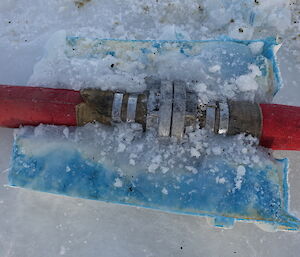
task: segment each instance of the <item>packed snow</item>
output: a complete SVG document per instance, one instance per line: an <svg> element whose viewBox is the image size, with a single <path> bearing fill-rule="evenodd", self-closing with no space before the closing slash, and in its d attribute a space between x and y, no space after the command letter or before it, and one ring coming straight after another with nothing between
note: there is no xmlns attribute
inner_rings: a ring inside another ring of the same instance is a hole
<svg viewBox="0 0 300 257"><path fill-rule="evenodd" d="M24 85L28 83L42 86L79 88L106 81L106 89L112 88L117 82L141 87L130 89L139 91L144 89L143 81L145 74L136 73L132 83L132 74L126 77L126 73L119 74L112 79L99 77L99 71L115 60L107 57L103 63L81 60L68 63L60 51L65 41L51 41L58 31L67 35L98 38L139 39L190 39L198 40L215 38L226 35L240 39L256 39L275 35L283 44L278 53L285 86L275 99L278 103L299 105L299 73L300 69L299 40L299 18L300 4L295 1L280 0L266 1L231 1L211 0L195 1L189 0L179 1L120 1L116 0L90 1L57 0L53 1L29 0L1 0L0 5L0 43L1 83ZM201 218L175 215L127 207L42 194L2 186L0 190L0 212L1 216L0 249L1 256L92 256L235 256L296 256L299 251L299 234L267 233L249 224L237 224L233 230L214 229ZM217 140L204 129L189 133L184 145L171 142L170 146L161 144L152 132L142 136L140 131L123 124L112 130L98 124L90 124L77 130L40 126L34 130L36 137L47 139L46 133L55 133L71 141L78 142L88 136L92 143L86 145L86 152L104 162L134 172L140 158L145 152L143 148L150 146L145 165L150 173L168 173L173 168L182 168L193 173L198 172L188 159L197 160L205 153L233 159L239 163L234 190L239 190L243 185L244 165L260 165L269 158L267 151L256 147L256 139L239 135L230 139L219 136ZM256 66L249 66L249 73L237 77L226 92L226 97L235 97L235 91L247 92L244 97L253 101L258 86L255 77L260 74ZM282 153L281 157L290 156L291 209L296 214L300 214L299 176L297 172L299 153ZM6 171L11 148L12 130L1 129L1 168ZM195 62L194 69L179 73L176 69L167 74L163 68L169 60L178 60L178 56L168 57L157 62L159 76L166 77L195 75L198 67ZM194 86L203 103L221 96L206 83L200 82ZM217 76L224 68L218 64L213 64L207 68L212 76ZM249 45L253 54L259 54L263 46L260 42ZM119 163L109 156L110 150L120 156ZM7 184L5 171L0 176L2 185ZM225 184L225 178L216 176L216 183ZM31 150L41 152L45 146L38 145ZM116 180L114 186L122 188L122 180ZM139 66L126 67L131 71L140 70ZM168 195L167 188L161 187L162 194ZM183 66L187 66L187 60L179 59ZM101 142L111 148L99 147ZM138 139L149 143L138 144ZM179 154L174 159L173 152ZM115 141L111 142L113 133Z"/></svg>
<svg viewBox="0 0 300 257"><path fill-rule="evenodd" d="M267 99L270 93L260 92L256 81L260 80L261 88L267 88L270 83L261 73L258 66L249 62L260 57L261 51L253 50L256 44L263 48L264 42L254 42L248 46L231 42L223 43L218 42L202 43L195 44L187 55L181 53L171 44L163 46L161 52L151 48L151 44L135 42L126 42L121 41L101 42L97 39L89 38L83 38L73 43L66 31L62 30L54 33L47 42L44 57L34 66L33 73L30 78L28 84L52 87L79 89L86 88L100 88L104 90L118 90L130 92L142 92L147 89L146 78L153 78L161 80L181 80L187 82L192 91L201 91L201 99L203 103L207 100L228 98L242 100ZM141 55L140 51L142 47L154 53ZM104 53L116 51L118 56Z"/></svg>

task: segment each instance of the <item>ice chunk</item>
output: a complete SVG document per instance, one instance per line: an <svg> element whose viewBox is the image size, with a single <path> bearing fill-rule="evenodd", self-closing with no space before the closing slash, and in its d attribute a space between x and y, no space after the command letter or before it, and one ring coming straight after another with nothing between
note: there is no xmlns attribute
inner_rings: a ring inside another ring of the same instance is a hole
<svg viewBox="0 0 300 257"><path fill-rule="evenodd" d="M162 193L166 195L168 194L168 191L165 187L162 189Z"/></svg>
<svg viewBox="0 0 300 257"><path fill-rule="evenodd" d="M223 177L220 178L218 175L216 178L216 183L224 184L226 181L227 180Z"/></svg>
<svg viewBox="0 0 300 257"><path fill-rule="evenodd" d="M123 186L123 183L121 179L117 178L116 177L114 184L115 187L119 187L118 188Z"/></svg>
<svg viewBox="0 0 300 257"><path fill-rule="evenodd" d="M264 42L254 42L250 44L249 43L249 47L254 55L257 55L262 53L264 45Z"/></svg>
<svg viewBox="0 0 300 257"><path fill-rule="evenodd" d="M124 151L126 147L126 145L122 143L119 143L118 147L117 152L124 152Z"/></svg>
<svg viewBox="0 0 300 257"><path fill-rule="evenodd" d="M243 183L243 178L246 172L246 170L244 166L241 165L237 167L237 175L235 179L235 186L234 190L237 190L235 189L239 190L241 189L242 181Z"/></svg>
<svg viewBox="0 0 300 257"><path fill-rule="evenodd" d="M259 86L257 80L256 82L256 77L261 75L261 71L259 69L256 65L249 65L249 70L251 70L251 72L250 73L246 75L242 75L235 80L237 81L235 81L237 85L239 90L243 92L248 91L253 91L257 90Z"/></svg>

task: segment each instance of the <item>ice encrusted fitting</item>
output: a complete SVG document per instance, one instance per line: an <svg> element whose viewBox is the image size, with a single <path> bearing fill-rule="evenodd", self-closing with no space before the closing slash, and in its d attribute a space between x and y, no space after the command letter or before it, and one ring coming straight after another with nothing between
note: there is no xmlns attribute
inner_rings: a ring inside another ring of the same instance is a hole
<svg viewBox="0 0 300 257"><path fill-rule="evenodd" d="M173 137L181 140L187 127L198 128L205 128L217 134L232 135L243 133L249 134L259 138L261 133L262 119L261 111L259 105L255 103L238 101L212 101L207 104L199 106L197 98L193 92L187 91L186 83L182 81L159 81L158 87L151 89L147 92L139 94L133 94L109 91L102 91L98 89L85 89L81 91L81 95L85 102L77 105L76 112L78 125L83 125L90 122L97 121L104 124L111 125L117 122L134 122L142 124L144 130L149 129L157 129L159 137Z"/></svg>

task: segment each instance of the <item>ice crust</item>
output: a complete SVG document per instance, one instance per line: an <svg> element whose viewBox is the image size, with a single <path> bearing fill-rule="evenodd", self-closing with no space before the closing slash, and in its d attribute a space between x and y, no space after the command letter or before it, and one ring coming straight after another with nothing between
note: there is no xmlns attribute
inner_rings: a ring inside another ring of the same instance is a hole
<svg viewBox="0 0 300 257"><path fill-rule="evenodd" d="M277 35L285 41L279 53L279 58L286 86L276 97L276 103L299 105L299 45L299 2L283 0L261 1L249 1L245 8L245 1L196 1L192 0L158 1L139 0L121 1L112 0L106 1L91 1L79 9L71 0L54 1L32 0L0 0L1 68L1 83L24 85L32 73L33 66L43 55L43 49L45 42L55 31L63 29L70 35L77 35L97 38L150 39L206 39L236 33L237 37L248 39L262 38ZM102 203L35 193L25 190L11 189L1 185L0 206L1 219L0 256L22 256L26 257L55 256L197 256L282 256L293 257L299 254L299 233L266 233L249 224L237 224L234 230L213 229L202 219L190 217ZM299 154L283 152L277 155L291 158L291 207L293 212L299 216L299 179L298 172ZM7 169L11 143L10 130L1 129L1 169ZM253 7L256 15L252 28L249 22L249 17ZM6 184L7 173L0 173L2 185ZM199 91L205 91L206 86L199 82ZM239 31L239 27L246 30L247 36ZM54 78L51 87L58 87ZM44 81L36 81L39 85L43 85ZM241 148L245 155L247 149ZM192 166L186 168L193 172Z"/></svg>
<svg viewBox="0 0 300 257"><path fill-rule="evenodd" d="M139 124L121 124L111 128L97 123L87 125L78 129L73 128L66 136L65 132L65 128L51 126L41 125L35 128L33 133L29 128L24 128L19 131L17 136L28 135L34 133L32 139L26 142L24 149L28 155L37 156L45 154L48 150L54 147L59 147L60 143L67 144L68 140L71 144L76 144L76 148L82 152L82 155L91 160L95 160L112 170L116 170L121 173L134 174L142 170L152 173L166 173L170 171L174 173L184 170L193 173L202 172L197 169L202 160L212 155L232 163L240 164L237 169L237 181L242 177L243 165L262 168L268 165L272 166L273 161L268 155L266 151L261 148L257 147L258 140L250 136L240 135L234 136L229 138L221 135L217 136L210 132L204 129L199 129L187 133L180 144L174 139L167 140L159 138L156 131L154 129L145 133ZM210 171L218 175L218 168L212 166Z"/></svg>
<svg viewBox="0 0 300 257"><path fill-rule="evenodd" d="M251 137L244 137L242 142L242 134L230 139L220 136L216 145L215 137L210 138L209 133L199 129L186 135L184 142L176 142L160 141L154 131L150 131L142 135L142 129L135 124L117 126L113 131L103 125L95 124L90 124L70 132L67 139L63 127L40 126L35 128L25 128L19 131L14 144L12 169L9 174L10 184L16 186L57 194L144 207L182 214L209 216L215 218L215 225L221 227L232 226L235 220L248 220L253 222L264 221L270 224L274 229L287 230L297 230L299 226L299 221L287 213L286 168L286 161L277 161L269 157L267 152L263 152L253 147L257 140Z"/></svg>
<svg viewBox="0 0 300 257"><path fill-rule="evenodd" d="M192 90L202 92L198 95L203 99L222 99L226 98L244 100L265 99L269 97L263 89L267 87L269 92L275 89L268 89L268 78L261 79L260 68L256 64L259 60L264 45L263 41L253 43L248 46L232 42L203 43L202 50L200 44L195 46L190 55L181 54L178 49L150 55L141 53L137 50L130 49L130 42L124 47L122 41L107 46L99 47L99 54L97 50L98 39L86 38L72 44L66 42L73 40L67 38L66 31L57 31L46 44L46 55L34 66L34 71L27 84L54 87L78 89L89 87L98 88L105 90L118 90L130 92L142 92L147 89L145 78L152 77L162 80L182 80L187 82ZM100 52L107 48L115 51L124 48L119 56L105 55ZM262 65L272 65L264 58ZM137 41L131 43L142 49ZM260 89L257 83L259 79L261 84ZM168 45L161 47L167 49Z"/></svg>

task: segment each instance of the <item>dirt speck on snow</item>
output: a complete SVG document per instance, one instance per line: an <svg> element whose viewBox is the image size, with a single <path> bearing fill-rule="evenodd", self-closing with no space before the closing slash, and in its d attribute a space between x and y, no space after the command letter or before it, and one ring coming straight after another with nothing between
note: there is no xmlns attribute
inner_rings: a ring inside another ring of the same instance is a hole
<svg viewBox="0 0 300 257"><path fill-rule="evenodd" d="M90 2L92 1L90 0L78 0L80 1L77 0L73 2L76 4L74 5L78 8L81 8L85 6L85 4L89 3Z"/></svg>

